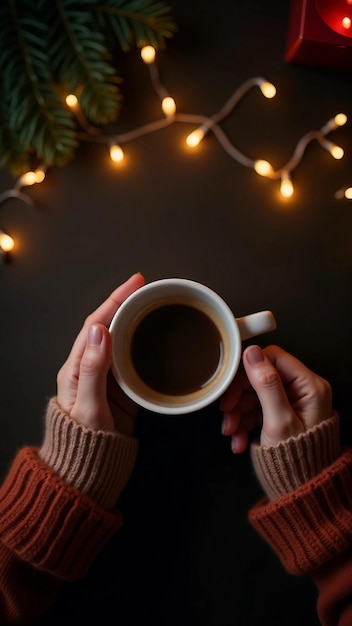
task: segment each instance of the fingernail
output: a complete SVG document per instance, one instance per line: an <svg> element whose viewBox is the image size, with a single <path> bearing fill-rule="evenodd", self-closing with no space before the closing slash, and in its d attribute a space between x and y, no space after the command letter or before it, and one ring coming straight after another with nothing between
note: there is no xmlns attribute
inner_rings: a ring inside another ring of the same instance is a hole
<svg viewBox="0 0 352 626"><path fill-rule="evenodd" d="M248 362L252 366L264 361L264 356L261 349L258 346L255 345L248 347L246 351L246 358Z"/></svg>
<svg viewBox="0 0 352 626"><path fill-rule="evenodd" d="M232 437L231 442L231 449L234 454L236 454L236 444L235 439L236 438Z"/></svg>
<svg viewBox="0 0 352 626"><path fill-rule="evenodd" d="M226 435L227 425L228 421L227 418L223 418L221 429L222 434Z"/></svg>
<svg viewBox="0 0 352 626"><path fill-rule="evenodd" d="M98 346L101 344L102 338L102 331L100 327L94 325L89 327L88 331L88 335L87 344L90 346Z"/></svg>

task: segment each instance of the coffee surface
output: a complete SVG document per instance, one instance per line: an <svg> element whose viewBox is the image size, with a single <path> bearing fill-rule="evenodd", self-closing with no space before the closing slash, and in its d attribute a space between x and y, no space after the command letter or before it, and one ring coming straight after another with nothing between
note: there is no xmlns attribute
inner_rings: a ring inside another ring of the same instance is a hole
<svg viewBox="0 0 352 626"><path fill-rule="evenodd" d="M181 304L167 304L151 311L140 321L134 332L131 344L131 355L134 368L144 383L157 392L168 395L182 395L192 393L202 388L213 376L217 370L222 357L222 345L221 338L218 328L208 315L193 306Z"/></svg>

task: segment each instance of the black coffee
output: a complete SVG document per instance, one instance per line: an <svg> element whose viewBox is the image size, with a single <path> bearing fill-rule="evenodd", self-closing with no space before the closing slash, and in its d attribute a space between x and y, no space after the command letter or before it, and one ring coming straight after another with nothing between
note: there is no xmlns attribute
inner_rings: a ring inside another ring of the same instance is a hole
<svg viewBox="0 0 352 626"><path fill-rule="evenodd" d="M222 353L222 346L220 334L214 322L204 313L198 309L188 305L180 304L168 304L152 311L143 318L135 330L131 345L131 353L133 364L140 378L151 388L160 393L170 395L181 395L191 393L202 388L212 377L218 368Z"/></svg>

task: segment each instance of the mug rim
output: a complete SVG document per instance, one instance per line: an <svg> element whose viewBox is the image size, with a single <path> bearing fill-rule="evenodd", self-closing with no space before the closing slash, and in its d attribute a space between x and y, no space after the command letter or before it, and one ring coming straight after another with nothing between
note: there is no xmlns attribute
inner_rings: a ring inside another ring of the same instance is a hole
<svg viewBox="0 0 352 626"><path fill-rule="evenodd" d="M192 413L211 404L221 396L229 385L237 371L242 351L242 342L235 315L222 297L210 288L203 284L190 279L180 278L168 278L152 281L146 284L131 294L120 306L114 315L109 326L109 330L112 337L112 347L111 366L112 372L119 385L126 395L139 405L153 412L168 415L176 415ZM144 302L144 306L154 301L153 291L158 290L155 295L156 301L168 295L174 288L183 294L188 290L193 297L202 296L199 301L215 303L217 308L216 312L219 316L225 328L229 340L230 354L223 374L216 385L203 395L192 399L192 394L184 394L176 404L168 404L156 398L147 398L135 391L125 380L123 364L117 362L116 352L121 350L121 345L124 338L124 331L130 318L127 314L129 310L138 310L139 301ZM120 341L117 334L120 328L122 332ZM118 341L118 349L116 349L116 341Z"/></svg>

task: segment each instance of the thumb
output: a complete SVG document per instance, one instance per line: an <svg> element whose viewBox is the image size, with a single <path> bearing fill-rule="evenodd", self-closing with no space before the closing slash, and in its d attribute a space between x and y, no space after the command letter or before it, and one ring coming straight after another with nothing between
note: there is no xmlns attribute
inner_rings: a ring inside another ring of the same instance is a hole
<svg viewBox="0 0 352 626"><path fill-rule="evenodd" d="M263 417L263 425L260 439L261 445L271 446L301 431L300 422L291 405L287 397L279 372L264 352L257 345L252 345L245 350L243 356L243 362L249 381L257 395L262 409Z"/></svg>
<svg viewBox="0 0 352 626"><path fill-rule="evenodd" d="M96 324L89 327L86 346L80 362L76 399L71 411L71 415L77 422L95 430L114 430L114 424L107 398L107 374L110 366L111 358L111 341L108 329L101 324Z"/></svg>

